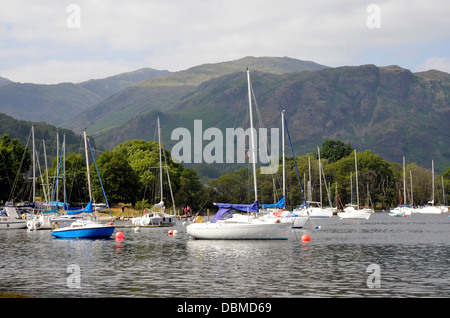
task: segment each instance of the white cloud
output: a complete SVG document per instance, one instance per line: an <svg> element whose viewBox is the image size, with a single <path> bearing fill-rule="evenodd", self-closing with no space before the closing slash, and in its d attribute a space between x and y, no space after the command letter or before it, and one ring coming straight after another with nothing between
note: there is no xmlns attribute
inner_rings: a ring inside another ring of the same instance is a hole
<svg viewBox="0 0 450 318"><path fill-rule="evenodd" d="M5 77L13 81L22 82L54 84L65 82L71 82L76 83L85 81L91 79L97 79L135 70L139 68L135 65L131 66L123 61L96 60L74 61L47 60L41 63L27 64L19 66L13 70L3 72L2 77ZM25 77L26 81L22 81ZM45 77L45 81L41 80Z"/></svg>
<svg viewBox="0 0 450 318"><path fill-rule="evenodd" d="M375 1L381 7L381 29L369 29L366 23L369 13L365 10L371 2L365 3L355 0L334 1L330 0L303 1L285 0L144 0L70 0L12 1L0 0L0 76L15 74L14 78L23 81L49 82L68 79L69 73L78 75L69 81L78 82L82 76L81 72L54 73L56 63L63 69L71 69L73 65L88 65L92 67L83 80L106 71L108 64L113 70L131 67L150 67L175 71L185 69L199 64L217 62L240 58L248 55L259 56L287 56L333 66L371 63L379 65L397 64L412 69L430 57L447 55L433 52L434 43L449 42L450 34L450 2L446 0L389 0ZM80 6L81 29L67 28L67 6L73 2ZM411 47L419 48L418 52L411 52Z"/></svg>
<svg viewBox="0 0 450 318"><path fill-rule="evenodd" d="M434 69L450 73L450 57L431 57L417 67L417 71L426 71L432 69Z"/></svg>

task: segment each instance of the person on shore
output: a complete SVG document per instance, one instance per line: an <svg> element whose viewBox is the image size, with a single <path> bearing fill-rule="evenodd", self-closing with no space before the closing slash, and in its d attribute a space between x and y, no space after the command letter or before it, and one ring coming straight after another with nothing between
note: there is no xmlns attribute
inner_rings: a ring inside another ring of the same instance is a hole
<svg viewBox="0 0 450 318"><path fill-rule="evenodd" d="M186 217L190 217L192 216L190 207L189 205L185 205L185 206L183 210L184 214Z"/></svg>

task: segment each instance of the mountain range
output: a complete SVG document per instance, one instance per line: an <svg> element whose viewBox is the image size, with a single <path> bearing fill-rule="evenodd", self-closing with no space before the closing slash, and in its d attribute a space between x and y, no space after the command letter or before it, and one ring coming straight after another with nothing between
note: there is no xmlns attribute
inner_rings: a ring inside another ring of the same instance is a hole
<svg viewBox="0 0 450 318"><path fill-rule="evenodd" d="M177 141L171 141L171 133L175 128L184 127L192 131L194 120L202 120L203 128L216 127L223 131L227 128L248 127L248 98L246 72L247 67L251 69L252 85L263 127L280 127L280 112L285 109L292 142L297 155L313 152L328 138L348 142L359 151L369 149L389 161L401 162L403 154L408 162L416 162L425 167L431 167L432 158L438 171L450 166L450 131L447 127L450 117L450 74L435 70L415 73L396 65L380 67L373 65L349 66L332 68L312 62L307 62L289 58L266 57L262 58L247 57L236 61L202 65L178 72L159 71L151 69L144 69L103 79L89 81L77 84L63 83L54 85L20 84L0 77L0 111L18 119L41 121L73 130L79 134L84 127L95 139L97 144L109 149L124 141L137 138L148 140L156 140L156 116L160 115L165 145L170 149Z"/></svg>

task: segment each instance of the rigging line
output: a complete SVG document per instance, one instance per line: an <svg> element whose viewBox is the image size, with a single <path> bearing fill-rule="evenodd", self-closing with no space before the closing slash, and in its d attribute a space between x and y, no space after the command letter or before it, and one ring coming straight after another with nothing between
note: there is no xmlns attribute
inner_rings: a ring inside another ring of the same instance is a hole
<svg viewBox="0 0 450 318"><path fill-rule="evenodd" d="M41 180L42 187L44 188L44 190L43 188L45 202L48 202L47 194L45 190L44 184L43 176L41 168L40 162L41 161L37 160L38 169ZM37 155L37 150L36 152L36 157Z"/></svg>
<svg viewBox="0 0 450 318"><path fill-rule="evenodd" d="M262 119L261 113L259 109L259 106L257 102L256 97L254 93L253 87L251 82L250 81L250 86L252 95L255 105L256 114L258 119L259 124L259 128L263 128L265 127ZM268 144L266 136L263 135L262 137L263 141L263 145L266 149L271 150L268 148ZM261 151L259 148L259 152ZM260 137L261 139L261 136Z"/></svg>
<svg viewBox="0 0 450 318"><path fill-rule="evenodd" d="M288 129L286 120L286 116L284 122L285 125L288 138L292 153L295 167L297 172L297 175L300 187L304 202L305 202L305 207L307 207L307 202L305 198L305 196L302 185L298 170L297 164L296 161L295 156L292 145L289 132Z"/></svg>
<svg viewBox="0 0 450 318"><path fill-rule="evenodd" d="M58 192L59 182L58 183L59 177L60 165L62 162L62 154L63 150L61 150L61 154L59 158L61 162L57 163L56 173L55 190L53 194L52 202L53 201L55 201L55 197L57 192ZM58 202L56 202L56 205L58 209Z"/></svg>
<svg viewBox="0 0 450 318"><path fill-rule="evenodd" d="M90 148L93 159L96 169L100 183L104 196L106 203L106 204L108 208L111 216L112 222L113 220L112 211L111 211L106 195L101 178L99 172L97 165L96 160L94 156L94 152L93 151L88 137L87 140Z"/></svg>
<svg viewBox="0 0 450 318"><path fill-rule="evenodd" d="M160 129L160 135L161 143L160 147L162 148L163 158L164 156L165 167L167 174L168 179L168 183L170 191L171 199L172 199L173 209L174 215L176 215L175 203L172 189L169 172L169 167L167 163L166 153L163 140L163 136L161 130L161 126Z"/></svg>
<svg viewBox="0 0 450 318"><path fill-rule="evenodd" d="M306 200L301 181L299 174L297 165L294 152L292 145L290 136L289 131L287 125L286 116L284 116L284 122L290 146L292 153L295 166L300 187L304 202L306 211L308 215L308 217L312 225L314 226L314 225L309 213L308 204Z"/></svg>
<svg viewBox="0 0 450 318"><path fill-rule="evenodd" d="M26 152L29 147L28 146L29 141L31 137L32 131L30 130L26 145L23 152L21 162L19 166L19 168L16 174L16 176L10 193L9 200L13 200L14 192L16 185L18 181L19 175L22 168L23 162L24 161Z"/></svg>
<svg viewBox="0 0 450 318"><path fill-rule="evenodd" d="M332 206L330 194L331 187L330 190L327 185L325 176L323 166L322 164L320 165L321 169L320 168L321 172L321 173L323 177L323 182L324 180L325 187L327 194L330 206L331 208Z"/></svg>
<svg viewBox="0 0 450 318"><path fill-rule="evenodd" d="M260 128L264 128L268 130L264 125L262 117L259 106L257 102L253 87L251 81L250 84L251 91L255 105L256 112ZM271 143L269 146L268 141L268 133L266 134L261 134L263 135L258 138L261 138L263 143L263 147L267 150L266 154L269 159L269 152L271 153L270 158L273 157L272 149L271 148ZM281 176L275 172L271 174L272 178L272 180L277 182L278 184L282 184L281 177ZM258 152L261 153L261 149L258 149ZM273 137L271 134L271 138Z"/></svg>
<svg viewBox="0 0 450 318"><path fill-rule="evenodd" d="M71 195L73 190L75 181L77 176L77 172L79 168L79 165L81 162L80 158L82 158L82 156L78 156L79 155L81 155L81 149L80 147L78 151L78 155L77 154L75 164L73 167L73 171L71 183L69 186L69 193L67 197L67 201L70 202ZM81 199L81 193L79 190L78 194ZM82 142L80 138L80 143Z"/></svg>
<svg viewBox="0 0 450 318"><path fill-rule="evenodd" d="M11 187L11 181L9 177L8 171L7 170L7 166L3 155L1 149L0 150L0 154L2 158L2 162L3 162L6 175L6 176L8 180L9 187Z"/></svg>

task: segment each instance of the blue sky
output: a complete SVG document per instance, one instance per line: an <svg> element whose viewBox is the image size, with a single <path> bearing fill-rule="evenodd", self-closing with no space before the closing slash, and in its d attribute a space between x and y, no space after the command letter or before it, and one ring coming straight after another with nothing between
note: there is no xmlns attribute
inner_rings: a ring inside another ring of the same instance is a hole
<svg viewBox="0 0 450 318"><path fill-rule="evenodd" d="M145 0L47 0L33 1L16 0L12 1L0 0L0 76L14 81L40 83L80 82L94 78L101 78L146 67L164 70L179 71L201 64L233 60L248 56L284 56L311 61L334 67L348 65L374 64L378 66L399 65L414 72L433 69L450 72L450 0L388 0L384 1L328 0ZM368 21L374 21L374 11L367 11L369 4L375 4L379 10L379 27L369 28ZM79 11L75 12L70 4L75 4ZM81 23L74 27L73 21Z"/></svg>

